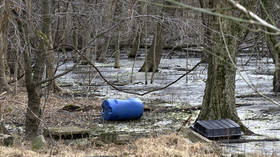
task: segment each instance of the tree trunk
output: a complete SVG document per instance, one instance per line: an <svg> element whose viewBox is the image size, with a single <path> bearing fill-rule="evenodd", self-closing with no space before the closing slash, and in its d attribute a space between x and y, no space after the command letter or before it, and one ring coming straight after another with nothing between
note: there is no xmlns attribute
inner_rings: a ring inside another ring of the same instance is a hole
<svg viewBox="0 0 280 157"><path fill-rule="evenodd" d="M49 8L50 0L40 0L41 12L41 19L42 17L41 28L42 38L39 39L40 45L39 50L36 54L35 66L32 69L29 53L30 52L25 52L24 54L25 66L25 72L26 72L25 76L26 86L28 94L28 104L26 116L25 129L25 135L27 139L31 139L38 135L39 125L40 127L41 108L40 103L42 90L41 88L41 84L37 84L42 80L43 75L46 56L45 53L47 50L48 46L48 42L47 33L49 32L48 23L50 23L49 14L48 16L49 10ZM31 0L26 1L28 3L27 7L28 13L27 17L29 22L30 22L31 14ZM30 25L28 25L27 28L27 33L31 30ZM27 40L30 42L29 36L27 35Z"/></svg>
<svg viewBox="0 0 280 157"><path fill-rule="evenodd" d="M46 44L47 47L44 53L46 53L46 78L52 78L55 74L55 58L53 49L53 45L51 29L50 11L50 9L46 10L48 12L46 15L46 19L44 22L45 27L46 29L44 33L47 35ZM50 91L56 92L60 92L62 89L57 85L56 80L53 80L48 83L49 84L48 89ZM51 8L50 6L47 8ZM51 3L47 4L50 5L50 4Z"/></svg>
<svg viewBox="0 0 280 157"><path fill-rule="evenodd" d="M203 49L201 59L202 61L207 62L208 60L208 54L210 50L211 40L210 38L211 36L212 31L209 29L211 24L212 18L213 17L207 14L201 13L202 15L202 25L203 23L205 30L204 28L203 43ZM205 8L205 9L209 8L213 8L213 4L211 0L199 0L199 1L201 8Z"/></svg>
<svg viewBox="0 0 280 157"><path fill-rule="evenodd" d="M90 24L85 24L87 25L83 25L82 32L82 49L84 49L86 58L90 59L91 60L90 54L91 50L91 47L90 47L88 42L90 41L90 36L92 32L92 28ZM82 2L83 4L83 11L86 13L90 11L89 9L90 3L86 0ZM86 16L81 20L85 23L89 23L90 19L89 18L91 17ZM82 64L87 64L87 61L86 60L82 58L81 60Z"/></svg>
<svg viewBox="0 0 280 157"><path fill-rule="evenodd" d="M78 50L79 38L79 27L78 18L77 16L79 15L73 15L72 19L73 23L73 31L72 38L73 48L76 50ZM73 58L74 62L77 62L78 60L78 54L75 52L74 51ZM72 8L73 12L76 12L77 11L76 6L74 6L73 2L72 4Z"/></svg>
<svg viewBox="0 0 280 157"><path fill-rule="evenodd" d="M141 23L137 23L137 19L136 21L133 17L132 20L132 28L133 30L134 26L136 31L131 34L136 36L134 38L133 40L131 49L129 54L128 55L129 58L135 58L138 53L138 51L140 47L142 38L143 38L143 27L144 27ZM146 14L146 10L145 5L140 5L139 11L138 11L141 15L145 15ZM145 48L146 47L146 43L143 47ZM137 2L138 1L134 2L137 3Z"/></svg>
<svg viewBox="0 0 280 157"><path fill-rule="evenodd" d="M81 47L86 49L84 50L85 52L85 56L90 59L91 54L90 56L91 49L88 44L88 43L90 39L90 33L91 33L89 28L87 28L86 31L82 32L84 33L83 37L84 36L83 40L83 44L82 44L83 46ZM81 60L82 64L87 64L87 61L83 59Z"/></svg>
<svg viewBox="0 0 280 157"><path fill-rule="evenodd" d="M10 10L9 5L9 0L5 0L4 3L4 9L2 13L1 12L0 35L0 91L6 91L11 92L12 90L10 86L8 84L6 77L5 70L6 72L6 67L5 63L6 61L6 57L8 42L8 28L9 18L8 20Z"/></svg>
<svg viewBox="0 0 280 157"><path fill-rule="evenodd" d="M164 42L166 32L164 32L163 24L158 23L156 28L156 32L154 36L151 48L149 50L147 58L142 66L139 71L140 72L144 72L146 71L146 67L148 72L154 72L158 71L158 69L162 55L162 53L164 45L165 40ZM174 14L176 10L173 8L163 8L162 11L162 16L164 16L164 14L168 14L170 16L174 16ZM168 2L164 2L164 5L172 5ZM155 56L154 53L154 49L155 51Z"/></svg>
<svg viewBox="0 0 280 157"><path fill-rule="evenodd" d="M9 133L5 127L4 122L4 120L2 116L2 105L0 102L0 134L9 134ZM0 92L0 99L1 97L2 96L3 96L2 92L1 94Z"/></svg>
<svg viewBox="0 0 280 157"><path fill-rule="evenodd" d="M277 40L277 36L268 34L266 34L267 38L267 43L272 53L273 61L274 61L275 69L273 79L273 91L276 92L280 92L280 47L276 45L280 42L278 41ZM275 7L274 9L275 3L276 2L263 0L262 1L266 10L265 13L263 13L264 18L269 20L271 24L277 25L279 24L275 22L278 21L274 18L276 17L278 17L272 14L276 14ZM274 31L269 29L270 33ZM268 14L268 15L266 14L267 12Z"/></svg>
<svg viewBox="0 0 280 157"><path fill-rule="evenodd" d="M148 54L147 59L142 66L139 71L140 72L145 72L146 67L148 72L158 71L158 67L160 63L161 58L164 44L164 41L162 37L162 28L161 24L157 24L156 34L154 36L151 48L149 50Z"/></svg>
<svg viewBox="0 0 280 157"><path fill-rule="evenodd" d="M138 52L138 48L139 49L142 37L142 30L141 28L137 28L136 35L133 41L132 46L132 47L128 56L130 58L135 58Z"/></svg>
<svg viewBox="0 0 280 157"><path fill-rule="evenodd" d="M116 37L115 46L115 61L114 68L120 68L120 30L118 33L118 36Z"/></svg>
<svg viewBox="0 0 280 157"><path fill-rule="evenodd" d="M268 42L268 46L269 46L272 52L273 59L275 68L274 72L273 81L273 91L276 92L280 92L280 47L276 46L278 42L276 41L278 40L276 40L274 35L267 35Z"/></svg>
<svg viewBox="0 0 280 157"><path fill-rule="evenodd" d="M112 40L112 37L113 33L109 33L109 35L105 36L104 39L99 39L98 42L98 47L100 47L98 52L97 55L98 55L97 58L98 61L103 62L105 61L105 58L109 48L110 44ZM107 11L108 11L107 15L105 19L105 24L106 28L108 28L112 26L113 20L114 14L115 16L116 9L118 6L119 0L111 0L111 1L108 7Z"/></svg>
<svg viewBox="0 0 280 157"><path fill-rule="evenodd" d="M202 120L229 118L239 122L235 106L235 77L236 69L231 63L230 59L227 55L223 41L219 35L215 33L212 37L212 39L217 42L211 47L211 53L214 55L209 55L208 75L204 97L203 99L202 110L199 115L198 119ZM235 63L236 49L236 41L233 39L231 42L227 40L228 45L230 48L231 56ZM215 16L215 27L214 25L215 30L219 30L218 18ZM228 32L229 30L230 23L228 23L223 26L224 32Z"/></svg>
<svg viewBox="0 0 280 157"><path fill-rule="evenodd" d="M36 136L38 135L38 133L40 122L39 118L41 117L41 108L40 104L41 94L41 86L36 86L34 81L26 77L26 86L28 94L28 106L26 115L25 130L25 135L27 139L31 139ZM24 57L28 57L30 56L26 56ZM29 76L27 77L31 77L33 76ZM26 72L28 72L27 70ZM28 75L30 75L29 73Z"/></svg>
<svg viewBox="0 0 280 157"><path fill-rule="evenodd" d="M71 19L71 15L70 17L69 14L66 14L65 17L62 18L63 24L63 28L62 32L63 30L62 37L62 44L65 45L67 44L67 41L69 37L70 31L71 33L71 28L69 27L71 27L70 23ZM66 50L66 46L63 46L62 49L62 51L64 59L68 59L68 56ZM65 12L66 13L68 12L70 7L69 6L69 2L66 2L66 6L64 7L66 7ZM58 29L57 32L59 31Z"/></svg>
<svg viewBox="0 0 280 157"><path fill-rule="evenodd" d="M217 17L213 17L212 23L210 29L221 33L220 29L221 29L228 34L235 37L226 36L225 41L229 50L229 53L226 49L224 41L220 33L211 33L212 44L211 45L211 54L209 54L208 71L208 75L203 99L202 108L197 120L208 120L223 119L228 118L233 120L239 124L244 131L249 131L241 122L237 114L235 102L235 79L236 69L232 62L236 63L236 55L238 43L237 39L242 36L243 31L241 30L239 26L231 21ZM212 0L214 9L227 7L229 5L227 3L221 0ZM222 11L222 13L231 16L233 15L233 9L228 11ZM221 24L220 26L219 20L221 20ZM231 57L230 59L229 54Z"/></svg>

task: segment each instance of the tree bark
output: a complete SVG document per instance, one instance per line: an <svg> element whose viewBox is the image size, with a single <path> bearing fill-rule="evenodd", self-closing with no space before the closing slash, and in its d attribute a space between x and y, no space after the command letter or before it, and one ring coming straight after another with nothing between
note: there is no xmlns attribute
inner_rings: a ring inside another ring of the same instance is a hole
<svg viewBox="0 0 280 157"><path fill-rule="evenodd" d="M231 21L217 17L213 16L212 23L210 29L216 31L220 33L211 33L211 54L209 54L208 71L208 75L203 99L202 108L197 120L207 120L224 119L229 118L240 124L242 129L247 133L251 133L242 123L237 114L235 102L235 79L236 69L234 65L232 65L236 63L236 55L238 43L237 39L242 36L243 30L236 24ZM229 5L225 1L219 0L212 0L214 9L225 8ZM220 28L225 33L229 34L231 36L225 36L225 40L228 46L229 52L226 49L224 41L221 35ZM234 10L230 10L226 11L221 12L232 17ZM219 20L221 20L221 26L219 21Z"/></svg>
<svg viewBox="0 0 280 157"><path fill-rule="evenodd" d="M49 32L48 30L49 16L48 18L50 0L40 0L42 22L41 23L41 31L39 40L40 44L39 50L36 54L35 66L33 67L32 68L30 59L31 61L29 54L31 52L25 52L24 54L25 66L25 72L26 72L25 76L26 86L28 94L28 104L26 116L25 127L25 135L27 139L31 139L38 135L39 125L40 127L41 108L40 103L42 90L41 88L41 84L36 84L41 81L43 76L45 62L46 56L45 52L47 51L48 45L47 40L48 42L47 33ZM27 16L29 23L31 20L31 0L27 0L28 6L27 10L28 14ZM31 30L30 25L28 25L27 27L27 35L30 30ZM27 37L29 42L30 42L28 34Z"/></svg>
<svg viewBox="0 0 280 157"><path fill-rule="evenodd" d="M201 59L203 61L208 62L208 52L210 51L211 39L210 39L212 31L208 28L211 28L211 24L212 18L214 16L212 16L202 13L202 25L203 23L205 30L204 28L203 43L203 49ZM209 8L213 8L213 4L211 0L199 0L199 1L201 8L205 8L205 9Z"/></svg>
<svg viewBox="0 0 280 157"><path fill-rule="evenodd" d="M90 48L88 41L89 43L92 31L92 28L90 24L86 24L88 23L89 23L90 19L90 17L89 16L85 16L83 19L83 21L85 24L86 25L81 26L83 27L82 30L83 28L82 35L83 33L82 38L82 48L83 48L85 52L85 56L91 60L91 46ZM81 3L83 3L83 10L85 13L89 12L89 8L90 2L89 2L86 0L85 0ZM87 61L83 59L81 59L82 64L87 64Z"/></svg>
<svg viewBox="0 0 280 157"><path fill-rule="evenodd" d="M146 67L148 72L158 71L158 69L162 55L162 53L164 45L165 40L164 42L165 36L163 35L167 33L165 31L164 33L164 28L162 24L158 23L157 22L156 32L154 36L151 48L149 50L147 58L142 66L139 70L139 72L145 72L146 70L145 71ZM170 16L174 16L174 13L177 11L173 8L163 8L162 13L163 14L167 14ZM164 4L165 5L171 5L170 3L165 1ZM154 48L155 50L155 56L154 53Z"/></svg>
<svg viewBox="0 0 280 157"><path fill-rule="evenodd" d="M5 127L4 122L4 120L2 116L2 104L0 104L0 134L9 134L9 133ZM4 95L6 93L0 93L0 97Z"/></svg>
<svg viewBox="0 0 280 157"><path fill-rule="evenodd" d="M130 58L135 58L138 52L138 48L139 49L142 37L142 32L141 28L137 28L136 35L133 41L132 46L132 47L128 56Z"/></svg>
<svg viewBox="0 0 280 157"><path fill-rule="evenodd" d="M275 68L273 78L273 91L276 92L280 92L280 47L278 46L276 46L278 42L277 41L275 38L275 36L271 35L267 35L268 42L268 46L269 46L272 52L273 59Z"/></svg>
<svg viewBox="0 0 280 157"><path fill-rule="evenodd" d="M104 39L98 39L98 44L99 50L97 54L98 55L97 58L98 61L103 62L105 61L105 58L109 48L110 44L112 40L112 37L113 33L110 33L106 36L102 38ZM111 0L111 1L108 7L108 12L105 20L105 24L106 28L108 28L112 26L113 17L115 16L116 10L118 6L119 0Z"/></svg>
<svg viewBox="0 0 280 157"><path fill-rule="evenodd" d="M47 46L44 53L46 54L46 78L52 78L55 74L55 59L53 47L53 43L51 29L50 11L50 8L53 8L49 5L51 4L49 3L47 4L49 9L46 10L47 13L44 20L45 20L44 22L45 32L43 32L46 36L47 38L45 42L46 42L46 46ZM53 91L54 93L59 92L62 90L57 84L56 80L51 80L53 81L48 82L48 89L49 91Z"/></svg>
<svg viewBox="0 0 280 157"><path fill-rule="evenodd" d="M131 34L136 36L134 38L133 40L131 49L129 54L128 55L129 58L135 58L138 53L138 52L141 42L143 35L143 26L140 24L142 23L138 24L136 19L132 19L133 21L132 20L132 25L135 25L133 26L132 27L133 30L134 26L136 31ZM145 7L144 5L140 5L140 7L139 11L141 15L145 15Z"/></svg>
<svg viewBox="0 0 280 157"><path fill-rule="evenodd" d="M120 30L118 33L118 36L116 37L115 46L115 57L114 68L120 68Z"/></svg>
<svg viewBox="0 0 280 157"><path fill-rule="evenodd" d="M280 92L280 47L276 45L280 42L278 41L277 40L277 36L268 34L266 34L267 38L267 45L270 49L271 50L275 68L274 72L273 81L273 91L276 92ZM263 17L268 19L272 24L277 25L275 17L278 17L273 15L278 13L274 12L275 8L274 9L275 3L276 2L270 1L262 0L263 5L264 4L265 10L263 14ZM267 29L271 32L275 32L273 30L269 29Z"/></svg>
<svg viewBox="0 0 280 157"><path fill-rule="evenodd" d="M6 64L5 66L7 50L8 42L8 28L9 18L8 20L10 9L9 4L9 0L5 0L4 3L4 9L2 13L1 12L0 35L0 91L6 91L11 92L12 90L10 86L8 84L8 80L7 82L5 71L6 73Z"/></svg>
<svg viewBox="0 0 280 157"><path fill-rule="evenodd" d="M79 25L78 21L79 23L78 19L79 20L77 16L79 15L73 15L72 19L73 23L73 31L72 38L73 48L76 50L78 50L79 38ZM73 57L74 62L77 62L78 60L78 55L79 54L75 53L74 52ZM72 11L75 12L77 11L76 6L74 6L73 2L72 5Z"/></svg>
<svg viewBox="0 0 280 157"><path fill-rule="evenodd" d="M146 70L145 71L146 67L148 72L158 71L158 67L160 63L161 58L164 44L164 41L162 37L163 30L162 32L163 26L162 28L161 24L157 24L156 32L154 36L151 48L149 50L148 54L147 59L142 66L139 71L139 72L143 72L147 71ZM154 54L155 52L155 56Z"/></svg>

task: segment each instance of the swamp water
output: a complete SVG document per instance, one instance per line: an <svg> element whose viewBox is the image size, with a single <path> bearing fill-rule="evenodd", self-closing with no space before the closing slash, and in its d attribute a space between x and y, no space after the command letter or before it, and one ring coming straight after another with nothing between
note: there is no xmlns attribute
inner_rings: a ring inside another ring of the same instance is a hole
<svg viewBox="0 0 280 157"><path fill-rule="evenodd" d="M106 133L120 133L129 134L133 137L145 136L176 131L188 117L192 114L191 124L194 121L200 110L189 110L190 107L199 106L202 102L207 74L207 64L201 64L197 69L189 74L186 82L186 76L168 88L142 96L127 94L114 89L105 83L95 70L87 65L80 65L72 72L60 78L58 82L76 93L83 93L82 96L97 96L101 98L119 99L136 98L141 99L147 108L143 115L139 120L118 122L109 122L100 120L97 124L93 123L92 135L95 136ZM238 64L240 75L237 71L236 82L236 104L238 104L238 114L244 124L257 134L261 134L271 138L280 138L280 106L258 95L248 84L253 86L260 92L277 102L280 102L279 96L272 92L272 88L273 72L274 66L271 58L264 58L258 59L255 57L244 56L238 58ZM106 63L96 63L97 66L107 80L113 83L121 90L136 92L141 93L162 87L167 85L175 80L186 72L186 58L176 57L171 59L163 58L159 68L159 72L155 73L153 84L150 84L151 74L148 74L148 85L145 85L145 73L139 73L138 70L144 62L144 56L137 58L132 76L132 68L134 63L134 59L128 59L124 57L120 60L121 68L117 69L113 68L113 59L109 59ZM269 154L280 154L280 141L273 142L251 142L234 144L222 144L223 151L230 153L246 153L259 152ZM189 58L188 63L188 69L191 69L194 65L200 61L200 58ZM58 73L62 72L74 64L69 63L64 65L59 69ZM244 136L245 139L258 139L263 137ZM248 82L244 81L245 78Z"/></svg>

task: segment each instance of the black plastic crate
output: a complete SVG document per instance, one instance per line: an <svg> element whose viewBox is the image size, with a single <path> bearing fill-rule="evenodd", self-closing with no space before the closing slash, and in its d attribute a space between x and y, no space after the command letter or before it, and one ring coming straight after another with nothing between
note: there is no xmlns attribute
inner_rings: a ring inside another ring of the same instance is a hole
<svg viewBox="0 0 280 157"><path fill-rule="evenodd" d="M242 134L241 130L239 125L233 121L229 119L223 119L219 120L206 120L198 121L194 124L193 129L205 137L209 139L231 138L239 138Z"/></svg>

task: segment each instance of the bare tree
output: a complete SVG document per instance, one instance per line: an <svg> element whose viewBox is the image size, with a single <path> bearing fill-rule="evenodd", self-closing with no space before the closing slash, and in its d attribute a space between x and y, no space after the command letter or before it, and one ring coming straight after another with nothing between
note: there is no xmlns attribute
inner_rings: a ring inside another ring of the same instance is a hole
<svg viewBox="0 0 280 157"><path fill-rule="evenodd" d="M211 44L209 58L208 72L206 86L203 99L202 109L198 117L198 121L199 120L222 119L227 118L231 119L240 124L244 131L248 131L244 125L241 122L238 116L235 103L235 92L236 58L237 48L240 42L236 39L240 39L244 35L244 30L237 24L230 20L221 18L216 16L212 16L211 19L210 29L216 31L211 34ZM212 0L213 9L223 8L229 6L228 2L221 0ZM218 12L230 16L241 16L240 13L238 14L233 10L221 10Z"/></svg>
<svg viewBox="0 0 280 157"><path fill-rule="evenodd" d="M4 122L4 120L2 114L2 104L0 104L0 134L9 134L9 133L5 127ZM5 92L1 93L0 94L0 98L1 98L7 93Z"/></svg>
<svg viewBox="0 0 280 157"><path fill-rule="evenodd" d="M154 35L152 45L150 49L149 50L147 58L142 66L139 71L139 72L143 72L147 71L150 72L154 72L158 70L158 66L159 66L162 55L162 53L164 45L166 32L165 33L164 23L158 22L156 26L156 30ZM164 19L165 14L169 15L170 16L174 16L174 14L176 10L175 9L165 8L165 6L162 10L162 15ZM170 3L165 1L164 4L166 6L170 5Z"/></svg>
<svg viewBox="0 0 280 157"><path fill-rule="evenodd" d="M35 64L32 68L31 61L30 52L26 51L24 54L25 66L25 70L26 74L25 75L26 87L28 94L28 104L26 116L25 129L25 134L28 139L30 139L37 136L40 124L41 110L40 102L42 94L42 86L38 83L42 80L43 76L45 61L46 57L46 53L48 49L48 43L49 39L48 38L49 28L48 24L50 23L50 19L48 14L50 7L50 0L40 0L40 4L41 8L40 7L41 22L41 29L39 33L39 40L40 44L39 49L36 54ZM31 0L27 0L27 7L28 13L27 17L30 22L31 14L30 16L31 10ZM28 28L27 30L29 31L32 29Z"/></svg>
<svg viewBox="0 0 280 157"><path fill-rule="evenodd" d="M142 22L136 19L132 19L133 21L132 20L132 25L131 27L135 30L132 33L133 37L134 36L131 47L130 53L128 55L129 58L134 58L138 54L138 50L140 46L143 35L143 24L139 22ZM143 4L142 6L140 2L139 8L138 6L136 9L140 8L139 9L139 11L137 10L139 13L140 11L140 15L145 15L145 8ZM133 5L136 5L137 7L137 1L135 1Z"/></svg>
<svg viewBox="0 0 280 157"><path fill-rule="evenodd" d="M4 0L3 3L4 9L2 10L1 8L0 34L0 91L6 91L10 92L12 91L10 86L8 84L6 77L6 58L7 54L8 38L8 31L10 8L10 4L9 6L10 1L8 0Z"/></svg>
<svg viewBox="0 0 280 157"><path fill-rule="evenodd" d="M43 53L46 53L46 78L52 78L55 74L55 59L53 47L53 42L51 28L51 14L50 10L53 6L49 5L52 3L48 3L50 4L47 4L49 9L46 10L46 15L43 16L46 16L44 20L44 26L45 32L43 32L45 37L44 41L46 45L45 52ZM62 89L57 85L56 80L51 80L49 83L49 91L60 92Z"/></svg>
<svg viewBox="0 0 280 157"><path fill-rule="evenodd" d="M272 53L273 61L274 61L275 69L273 79L273 91L276 92L280 92L280 51L279 40L277 36L272 34L268 34L268 32L266 35L267 39L267 43L269 48ZM277 13L275 6L275 2L262 0L261 3L262 9L263 11L262 16L267 19L268 19L269 22L274 25L278 25L280 23L279 19L280 15L279 13ZM274 30L270 29L267 30L270 32L275 32ZM278 1L277 0L276 4L280 5Z"/></svg>

